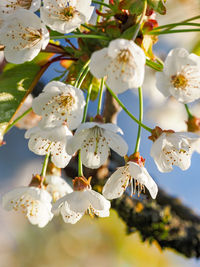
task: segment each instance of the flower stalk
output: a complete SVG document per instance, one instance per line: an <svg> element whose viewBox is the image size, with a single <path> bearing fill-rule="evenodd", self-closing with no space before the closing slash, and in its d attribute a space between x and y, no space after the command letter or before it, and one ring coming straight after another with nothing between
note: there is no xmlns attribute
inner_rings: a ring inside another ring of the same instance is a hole
<svg viewBox="0 0 200 267"><path fill-rule="evenodd" d="M133 115L131 113L124 105L114 93L108 86L106 83L106 85L107 89L110 93L115 99L122 108L129 116L132 119L138 124L146 130L150 132L152 132L152 129L149 127L145 125L141 122Z"/></svg>
<svg viewBox="0 0 200 267"><path fill-rule="evenodd" d="M142 88L140 87L138 88L139 104L139 119L140 123L142 123L143 117L143 99ZM138 130L136 142L134 153L138 152L139 150L140 145L141 133L141 125L139 124L138 126Z"/></svg>

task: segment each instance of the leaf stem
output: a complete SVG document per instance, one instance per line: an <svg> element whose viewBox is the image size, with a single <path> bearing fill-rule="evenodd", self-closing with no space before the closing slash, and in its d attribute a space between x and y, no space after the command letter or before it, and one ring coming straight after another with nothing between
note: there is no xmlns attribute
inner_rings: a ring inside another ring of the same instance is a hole
<svg viewBox="0 0 200 267"><path fill-rule="evenodd" d="M97 110L97 114L99 115L101 111L102 103L102 98L103 94L104 84L105 79L103 78L101 79L100 90L99 97Z"/></svg>
<svg viewBox="0 0 200 267"><path fill-rule="evenodd" d="M110 5L105 3L104 2L103 0L102 2L100 1L93 0L92 3L97 4L110 8Z"/></svg>
<svg viewBox="0 0 200 267"><path fill-rule="evenodd" d="M45 157L42 169L41 174L42 177L46 177L46 172L47 168L50 155L50 152L48 152Z"/></svg>
<svg viewBox="0 0 200 267"><path fill-rule="evenodd" d="M137 36L139 31L144 18L146 13L147 7L147 0L144 0L144 4L143 11L140 18L136 28L135 32L133 36L133 40L135 40Z"/></svg>
<svg viewBox="0 0 200 267"><path fill-rule="evenodd" d="M188 115L189 120L190 119L194 117L193 116L189 109L188 105L187 104L183 105L185 106L186 111Z"/></svg>
<svg viewBox="0 0 200 267"><path fill-rule="evenodd" d="M51 39L61 39L76 38L86 38L95 39L110 40L110 38L106 36L102 35L86 34L75 34L71 35L65 35L55 36L51 36Z"/></svg>
<svg viewBox="0 0 200 267"><path fill-rule="evenodd" d="M140 87L138 88L139 104L139 119L140 123L142 123L143 117L143 99L142 88ZM138 152L139 150L140 145L141 133L141 125L138 125L138 130L136 142L134 153Z"/></svg>
<svg viewBox="0 0 200 267"><path fill-rule="evenodd" d="M77 78L74 84L74 87L77 87L81 78L81 77L83 74L85 70L88 66L90 62L90 60L88 60L81 69L79 73L78 74Z"/></svg>
<svg viewBox="0 0 200 267"><path fill-rule="evenodd" d="M100 7L99 8L99 12L101 13L103 9L103 6L104 0L101 0L103 1L99 3ZM99 14L97 17L96 23L97 25L100 21L101 16Z"/></svg>
<svg viewBox="0 0 200 267"><path fill-rule="evenodd" d="M191 23L185 22L181 22L179 23L175 23L163 25L157 27L153 30L157 30L165 28L170 28L170 29L181 26L195 26L199 27L200 25L200 23Z"/></svg>
<svg viewBox="0 0 200 267"><path fill-rule="evenodd" d="M119 99L114 93L108 86L106 83L106 86L111 95L113 96L118 103L122 108L131 118L132 119L138 124L146 130L150 132L152 132L152 129L149 127L145 125L141 122L133 115L129 111Z"/></svg>
<svg viewBox="0 0 200 267"><path fill-rule="evenodd" d="M4 133L6 133L19 121L32 111L32 108L30 108L23 113L23 114L16 118L13 122L9 124Z"/></svg>
<svg viewBox="0 0 200 267"><path fill-rule="evenodd" d="M89 87L88 90L86 101L86 104L84 110L83 118L82 122L83 124L86 120L87 112L90 98L92 90L92 82L91 82ZM83 170L81 156L81 150L79 150L78 155L78 174L79 178L81 176L83 176Z"/></svg>
<svg viewBox="0 0 200 267"><path fill-rule="evenodd" d="M148 33L150 35L154 35L169 34L177 33L188 32L196 32L200 31L200 27L199 29L194 28L196 29L186 29L172 30L156 31L155 30Z"/></svg>

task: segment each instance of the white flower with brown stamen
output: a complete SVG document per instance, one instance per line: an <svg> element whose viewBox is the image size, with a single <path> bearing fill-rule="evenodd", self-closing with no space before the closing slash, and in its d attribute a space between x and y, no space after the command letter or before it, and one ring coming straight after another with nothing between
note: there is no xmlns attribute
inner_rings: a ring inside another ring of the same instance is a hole
<svg viewBox="0 0 200 267"><path fill-rule="evenodd" d="M157 126L154 131L158 133L156 138L153 131L150 139L154 141L152 146L150 154L153 158L160 172L169 172L173 170L173 166L177 166L183 170L187 170L191 164L191 157L194 150L195 145L199 145L199 137L193 133L183 132L175 132L170 130L168 131L164 131Z"/></svg>
<svg viewBox="0 0 200 267"><path fill-rule="evenodd" d="M81 123L83 117L83 113L85 105L85 101L84 97L83 92L79 89L70 85L67 85L61 82L57 81L52 81L46 85L41 94L33 100L33 104L32 107L35 113L39 115L43 116L41 123L44 126L48 125L49 126L53 126L59 122L63 123L64 122L66 123L70 130L76 129Z"/></svg>
<svg viewBox="0 0 200 267"><path fill-rule="evenodd" d="M145 55L142 49L132 41L127 40L123 39L117 39L110 42L109 46L93 53L91 58L90 67L90 71L95 77L100 78L107 76L107 83L110 88L117 94L121 93L129 89L137 88L142 85L144 79L145 65L146 60Z"/></svg>
<svg viewBox="0 0 200 267"><path fill-rule="evenodd" d="M200 57L194 54L190 54L183 48L177 48L170 51L165 61L164 66L163 72L156 72L156 83L157 87L163 95L167 97L171 95L175 97L179 102L186 103L192 102L200 98Z"/></svg>
<svg viewBox="0 0 200 267"><path fill-rule="evenodd" d="M32 187L20 187L6 193L2 198L2 204L3 208L9 211L12 210L18 211L18 210L24 213L30 222L30 223L34 225L38 225L38 227L44 227L53 217L53 215L51 211L52 206L51 203L52 198L51 196L46 190L31 186Z"/></svg>
<svg viewBox="0 0 200 267"><path fill-rule="evenodd" d="M68 194L74 191L73 190L71 186L62 178L58 176L54 175L47 175L45 178L45 182L46 190L50 193L52 197L54 202L56 201L67 194Z"/></svg>
<svg viewBox="0 0 200 267"><path fill-rule="evenodd" d="M85 213L88 212L90 216L96 215L100 217L109 217L110 202L104 198L101 194L91 189L90 182L90 177L88 180L84 177L76 177L73 182L74 186L74 191L60 199L54 204L52 208L52 212L56 214L61 213L63 220L67 223L75 224L76 222L80 220Z"/></svg>
<svg viewBox="0 0 200 267"><path fill-rule="evenodd" d="M0 31L0 44L6 47L4 49L4 54L7 61L17 64L20 64L26 61L30 61L37 56L41 49L45 49L49 41L49 33L45 26L41 21L39 17L30 11L22 9L19 9L14 13L7 18L5 22L4 22Z"/></svg>
<svg viewBox="0 0 200 267"><path fill-rule="evenodd" d="M68 127L64 125L60 126L43 128L37 127L35 127L30 129L26 131L25 136L26 139L30 138L29 143L28 141L28 146L31 151L38 155L46 155L47 153L51 153L51 159L52 161L57 167L62 168L66 167L69 162L71 158L71 156L66 153L66 145L72 135L71 131L69 131Z"/></svg>
<svg viewBox="0 0 200 267"><path fill-rule="evenodd" d="M41 0L1 0L0 5L0 17L5 17L13 13L17 10L23 8L21 9L26 9L31 11L33 12L37 11L40 8L41 4Z"/></svg>
<svg viewBox="0 0 200 267"><path fill-rule="evenodd" d="M86 167L94 169L99 167L104 164L108 157L109 152L110 148L121 156L125 156L128 150L128 145L121 136L116 133L119 132L123 135L123 132L118 126L111 123L104 123L88 122L80 125L76 131L74 135L67 144L66 151L72 156L77 150L81 149L81 158L83 163Z"/></svg>
<svg viewBox="0 0 200 267"><path fill-rule="evenodd" d="M144 166L144 160L140 155L136 163L135 161L129 160L125 166L119 168L110 176L105 185L102 192L105 198L110 199L115 199L121 197L124 192L130 183L131 187L131 195L136 193L137 190L138 192L138 197L142 191L145 190L145 186L148 189L152 198L155 199L158 191L158 188L155 182L148 172ZM133 184L133 179L134 181L134 187Z"/></svg>
<svg viewBox="0 0 200 267"><path fill-rule="evenodd" d="M41 17L45 24L51 28L52 29L61 33L69 33L73 31L77 28L82 24L88 22L92 15L94 9L95 8L91 6L91 0L43 0L44 5L40 10Z"/></svg>

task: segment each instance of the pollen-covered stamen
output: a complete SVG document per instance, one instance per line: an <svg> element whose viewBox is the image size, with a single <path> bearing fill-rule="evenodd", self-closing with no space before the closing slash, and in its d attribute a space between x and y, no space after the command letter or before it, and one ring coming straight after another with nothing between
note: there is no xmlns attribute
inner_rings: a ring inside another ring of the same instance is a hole
<svg viewBox="0 0 200 267"><path fill-rule="evenodd" d="M36 214L38 210L37 207L37 203L36 203L37 201L32 199L29 195L25 195L21 196L21 197L14 200L11 200L10 202L13 207L13 210L17 211L21 211L22 213L26 213L26 212L28 208L31 216L37 215Z"/></svg>
<svg viewBox="0 0 200 267"><path fill-rule="evenodd" d="M69 6L65 7L62 11L61 14L63 18L63 20L66 20L67 21L73 18L76 12L77 12L75 8L71 6Z"/></svg>
<svg viewBox="0 0 200 267"><path fill-rule="evenodd" d="M181 74L173 75L171 78L171 82L175 88L183 90L185 90L185 89L188 85L188 80L184 74L180 73Z"/></svg>
<svg viewBox="0 0 200 267"><path fill-rule="evenodd" d="M131 68L135 68L136 66L133 55L132 54L129 49L121 49L118 54L117 58L117 62L123 66L122 68L122 72L125 72L125 68L127 65L131 67Z"/></svg>
<svg viewBox="0 0 200 267"><path fill-rule="evenodd" d="M91 189L91 185L90 184L92 177L89 177L88 180L84 177L82 176L80 177L75 177L75 179L73 181L73 187L74 191L83 191L87 189Z"/></svg>
<svg viewBox="0 0 200 267"><path fill-rule="evenodd" d="M15 10L19 7L26 9L30 9L32 2L32 0L14 0L16 1L11 0L7 0L7 4L3 6L3 8L7 8ZM9 14L9 11L2 10L2 13L7 14ZM1 8L1 4L0 6Z"/></svg>
<svg viewBox="0 0 200 267"><path fill-rule="evenodd" d="M52 114L54 113L58 114L62 117L66 115L73 109L73 105L75 104L75 99L70 93L66 94L63 93L52 97L46 104L43 108L44 111L46 111L46 115L44 116L48 116L49 114L50 109ZM67 119L66 117L65 119Z"/></svg>
<svg viewBox="0 0 200 267"><path fill-rule="evenodd" d="M41 41L42 37L42 30L40 29L36 29L29 27L25 27L18 23L18 31L16 31L12 30L6 34L7 36L8 37L9 37L14 41L16 45L13 45L13 49L18 50L34 47L36 45Z"/></svg>
<svg viewBox="0 0 200 267"><path fill-rule="evenodd" d="M136 180L134 180L134 189L133 193L135 196L136 192L139 198L140 196L140 195L142 192L142 190L145 195L145 186L141 183Z"/></svg>
<svg viewBox="0 0 200 267"><path fill-rule="evenodd" d="M187 150L183 148L179 149L174 148L176 147L167 146L167 145L163 148L163 152L165 156L167 162L172 165L177 165L183 161L183 158L181 157L187 157L189 156L188 149Z"/></svg>

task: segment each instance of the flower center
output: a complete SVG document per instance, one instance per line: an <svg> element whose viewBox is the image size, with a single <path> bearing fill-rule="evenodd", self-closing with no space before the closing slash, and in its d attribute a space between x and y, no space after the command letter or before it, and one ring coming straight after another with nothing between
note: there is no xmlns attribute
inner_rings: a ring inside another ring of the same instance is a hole
<svg viewBox="0 0 200 267"><path fill-rule="evenodd" d="M68 21L72 19L74 17L75 13L79 13L78 12L75 8L71 6L66 6L68 7L64 7L62 10L60 14L61 14L62 21L63 20Z"/></svg>
<svg viewBox="0 0 200 267"><path fill-rule="evenodd" d="M188 84L188 80L186 78L183 74L179 74L177 75L173 75L171 78L171 82L175 88L184 90Z"/></svg>
<svg viewBox="0 0 200 267"><path fill-rule="evenodd" d="M18 0L16 3L16 5L18 5L24 8L25 9L30 9L32 2L32 0Z"/></svg>
<svg viewBox="0 0 200 267"><path fill-rule="evenodd" d="M62 94L60 95L57 97L56 96L56 101L60 107L61 108L63 108L67 110L70 110L75 103L75 100L71 94L67 94L67 95Z"/></svg>
<svg viewBox="0 0 200 267"><path fill-rule="evenodd" d="M128 49L121 49L119 53L117 58L120 63L129 63L133 57L132 56L132 55Z"/></svg>
<svg viewBox="0 0 200 267"><path fill-rule="evenodd" d="M16 9L17 7L21 7L25 9L30 9L32 2L32 0L17 0L16 2L12 0L10 1L8 0L8 4L5 5L6 8L9 8Z"/></svg>

